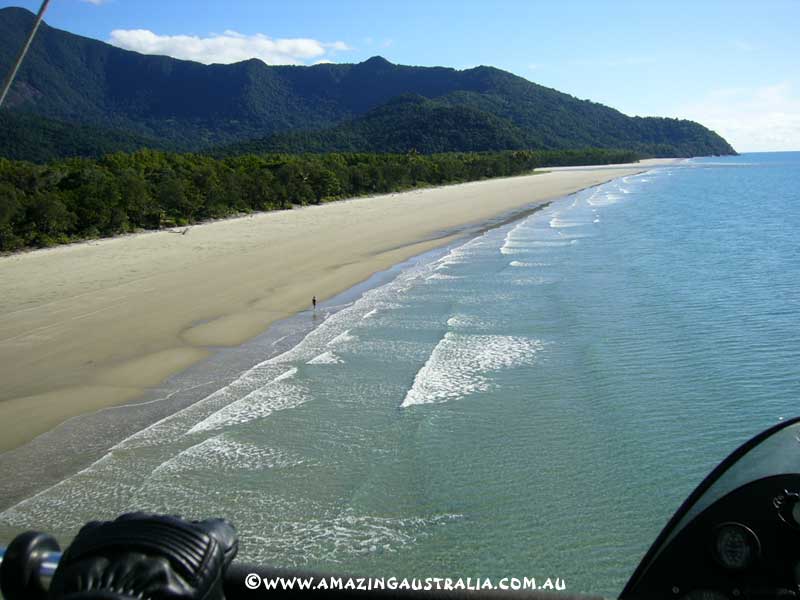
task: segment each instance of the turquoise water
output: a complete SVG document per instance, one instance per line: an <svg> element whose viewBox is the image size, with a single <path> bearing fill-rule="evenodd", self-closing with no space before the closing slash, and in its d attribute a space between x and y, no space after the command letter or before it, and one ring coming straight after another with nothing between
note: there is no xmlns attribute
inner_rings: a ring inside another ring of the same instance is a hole
<svg viewBox="0 0 800 600"><path fill-rule="evenodd" d="M236 523L242 536L243 557L280 566L399 576L561 577L569 590L616 595L669 516L703 476L737 444L781 418L799 413L800 381L800 153L779 153L696 160L617 180L556 201L545 209L413 265L336 313L316 315L320 324L295 347L220 382L219 390L123 442L90 468L0 514L5 528L38 527L68 537L85 521L139 508L195 516L223 515Z"/></svg>

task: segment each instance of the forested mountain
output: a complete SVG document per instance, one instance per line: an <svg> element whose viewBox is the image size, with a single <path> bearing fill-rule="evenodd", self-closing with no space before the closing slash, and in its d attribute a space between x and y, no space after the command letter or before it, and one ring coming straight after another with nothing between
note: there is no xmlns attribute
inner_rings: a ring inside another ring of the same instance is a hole
<svg viewBox="0 0 800 600"><path fill-rule="evenodd" d="M47 118L32 114L6 110L1 110L0 118L0 156L11 159L45 162L68 156L99 157L112 152L122 151L129 152L144 148L167 150L175 149L175 145L158 139L117 130L81 124L74 124Z"/></svg>
<svg viewBox="0 0 800 600"><path fill-rule="evenodd" d="M212 155L231 156L248 153L281 152L287 153L356 152L405 152L412 150L422 153L495 151L513 149L559 149L589 147L626 148L645 156L696 156L729 152L723 139L697 123L672 119L629 119L629 138L620 133L598 131L596 137L574 136L570 139L542 138L537 128L520 126L510 118L502 117L477 107L481 102L466 98L464 103L450 103L448 98L429 100L419 95L402 95L370 111L364 115L331 128L312 131L295 131L273 134L264 138L237 143L213 150Z"/></svg>
<svg viewBox="0 0 800 600"><path fill-rule="evenodd" d="M425 154L452 151L484 151L531 148L526 132L508 120L468 106L454 106L415 95L402 95L354 120L349 121L332 128L314 131L296 131L274 134L265 138L238 143L220 149L215 154L224 155L270 152L390 152L401 153L412 149Z"/></svg>
<svg viewBox="0 0 800 600"><path fill-rule="evenodd" d="M229 65L208 65L161 56L147 56L42 25L6 102L16 111L134 136L120 141L120 150L144 138L181 150L201 150L259 138L262 147L310 151L341 149L381 151L405 151L415 148L421 152L522 148L554 149L594 147L630 149L653 155L733 154L726 141L696 123L671 119L629 117L609 107L576 98L489 66L463 70L395 65L378 56L359 64L322 64L309 67L269 66L255 59ZM19 8L0 9L0 71L7 71L33 22L33 13ZM31 145L24 128L7 127L0 155L10 156L10 147Z"/></svg>

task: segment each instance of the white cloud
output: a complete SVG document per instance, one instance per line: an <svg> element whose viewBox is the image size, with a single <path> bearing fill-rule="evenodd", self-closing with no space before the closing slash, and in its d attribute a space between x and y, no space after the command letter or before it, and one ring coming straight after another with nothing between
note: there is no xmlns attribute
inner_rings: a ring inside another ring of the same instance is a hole
<svg viewBox="0 0 800 600"><path fill-rule="evenodd" d="M304 64L310 60L321 60L338 52L352 49L346 43L339 41L328 43L306 38L274 39L262 34L246 35L228 29L222 34L211 34L205 37L182 35L159 35L147 29L124 30L118 29L111 32L109 42L118 47L146 54L166 55L176 58L201 62L206 64L217 63L231 63L256 58L268 64ZM105 0L86 0L96 2L100 2Z"/></svg>
<svg viewBox="0 0 800 600"><path fill-rule="evenodd" d="M385 38L380 41L376 41L373 37L370 36L363 38L363 43L368 46L377 45L382 48L388 48L394 45L394 40L390 38Z"/></svg>
<svg viewBox="0 0 800 600"><path fill-rule="evenodd" d="M800 97L796 95L789 82L785 81L771 86L732 88L712 90L696 102L679 108L677 116L697 121L720 134L739 151L765 151L800 150Z"/></svg>

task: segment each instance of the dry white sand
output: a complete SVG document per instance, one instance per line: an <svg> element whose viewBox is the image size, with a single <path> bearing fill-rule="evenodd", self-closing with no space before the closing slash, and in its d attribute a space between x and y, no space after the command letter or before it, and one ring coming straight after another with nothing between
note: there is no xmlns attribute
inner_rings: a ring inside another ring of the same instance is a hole
<svg viewBox="0 0 800 600"><path fill-rule="evenodd" d="M483 181L353 200L210 223L192 227L186 235L162 231L59 247L0 258L0 451L20 445L72 416L132 400L170 375L206 357L214 346L235 346L265 330L270 323L307 308L313 295L323 300L404 259L453 240L442 233L467 224L476 224L537 202L544 202L665 161L646 161L632 166L554 171L533 175Z"/></svg>

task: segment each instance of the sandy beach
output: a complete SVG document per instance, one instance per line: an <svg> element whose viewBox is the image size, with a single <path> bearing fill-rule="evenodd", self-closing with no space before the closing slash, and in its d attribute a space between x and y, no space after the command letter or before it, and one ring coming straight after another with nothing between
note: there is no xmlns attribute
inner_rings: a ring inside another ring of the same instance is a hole
<svg viewBox="0 0 800 600"><path fill-rule="evenodd" d="M262 214L194 226L183 236L179 231L152 232L0 257L0 451L17 447L75 415L134 400L171 375L203 359L219 347L236 346L264 331L273 322L307 308L313 295L322 300L348 288L377 272L412 256L447 243L489 220L669 161L653 160L633 165L556 170L545 173L398 193Z"/></svg>

